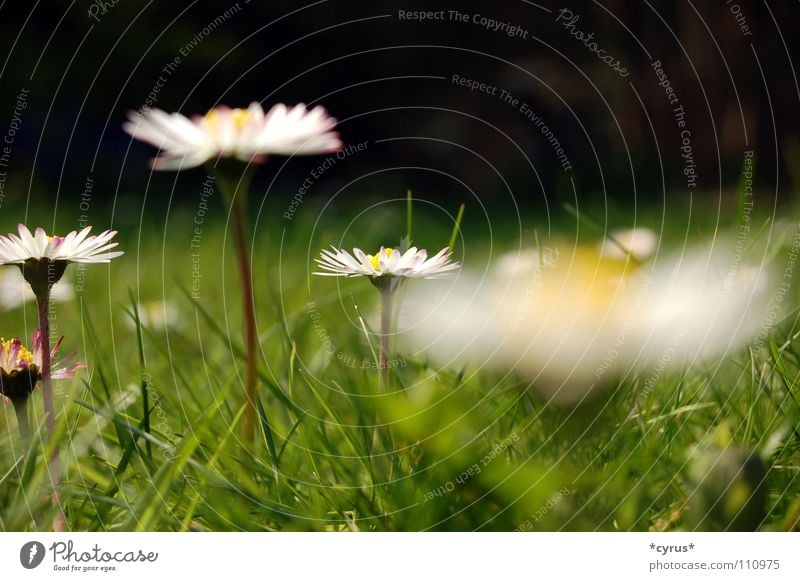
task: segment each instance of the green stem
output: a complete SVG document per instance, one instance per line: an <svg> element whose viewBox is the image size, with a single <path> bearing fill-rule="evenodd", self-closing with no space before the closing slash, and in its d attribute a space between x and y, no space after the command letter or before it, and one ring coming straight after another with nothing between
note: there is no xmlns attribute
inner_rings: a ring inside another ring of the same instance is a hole
<svg viewBox="0 0 800 581"><path fill-rule="evenodd" d="M243 436L246 442L253 443L256 437L257 419L256 403L258 346L252 274L247 231L248 230L245 203L251 172L249 167L238 180L229 178L224 172L214 169L220 185L220 189L230 205L237 261L241 281L244 325L245 359L245 371L244 386L246 405L243 421Z"/></svg>
<svg viewBox="0 0 800 581"><path fill-rule="evenodd" d="M389 289L382 289L381 294L382 298L381 309L380 356L380 365L381 383L383 387L388 387L390 368L390 344L392 329L393 291Z"/></svg>
<svg viewBox="0 0 800 581"><path fill-rule="evenodd" d="M25 453L29 447L31 435L30 427L27 410L27 405L28 397L24 398L16 398L12 401L17 419L23 453Z"/></svg>

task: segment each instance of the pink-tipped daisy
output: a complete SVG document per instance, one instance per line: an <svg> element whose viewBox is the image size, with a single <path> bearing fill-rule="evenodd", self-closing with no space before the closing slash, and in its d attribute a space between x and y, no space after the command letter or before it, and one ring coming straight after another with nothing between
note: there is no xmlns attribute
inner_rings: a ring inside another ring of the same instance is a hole
<svg viewBox="0 0 800 581"><path fill-rule="evenodd" d="M151 168L158 170L177 170L199 166L212 158L231 157L245 162L262 163L270 155L305 155L327 153L339 150L342 146L338 133L334 131L337 121L320 105L309 110L303 103L290 107L278 103L265 113L260 104L254 101L247 109L233 109L221 105L210 110L206 115L189 118L179 113L167 113L158 109L149 109L143 112L129 112L129 120L122 128L133 137L160 148L162 153L151 161Z"/></svg>
<svg viewBox="0 0 800 581"><path fill-rule="evenodd" d="M64 236L48 236L43 228L37 228L33 234L24 224L18 224L19 235L11 234L0 236L0 264L23 264L30 260L48 260L52 262L107 263L112 259L125 254L120 251L108 252L119 244L111 241L118 232L107 230L98 235L89 236L91 225L79 231L73 231Z"/></svg>
<svg viewBox="0 0 800 581"><path fill-rule="evenodd" d="M48 355L44 354L43 343L43 337L38 328L31 337L31 344L33 351L28 350L18 338L8 340L0 339L0 393L9 400L13 401L26 400L41 378L42 364L45 356L49 356L51 363L51 378L56 379L69 379L75 377L74 372L87 366L82 362L68 363L76 355L72 352L60 360L56 360L63 337L58 341Z"/></svg>
<svg viewBox="0 0 800 581"><path fill-rule="evenodd" d="M109 252L119 244L111 241L118 232L107 230L98 235L89 236L91 225L79 231L73 231L65 236L48 236L43 228L37 228L33 234L26 226L18 224L18 235L0 236L0 265L17 264L21 269L24 276L38 296L44 289L48 290L60 279L69 263L105 263L125 253L120 251Z"/></svg>

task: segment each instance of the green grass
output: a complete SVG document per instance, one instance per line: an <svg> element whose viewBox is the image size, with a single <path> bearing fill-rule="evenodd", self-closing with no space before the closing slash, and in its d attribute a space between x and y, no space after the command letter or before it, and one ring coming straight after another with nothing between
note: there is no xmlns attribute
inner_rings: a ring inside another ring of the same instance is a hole
<svg viewBox="0 0 800 581"><path fill-rule="evenodd" d="M166 236L156 223L121 233L125 256L109 266L87 268L85 286L73 302L58 303L53 323L66 345L89 363L80 380L57 385L60 443L67 474L62 492L70 529L91 531L344 530L379 531L456 530L669 530L727 527L721 520L697 521L698 501L690 498L704 459L727 447L742 447L760 456L764 465L762 530L797 530L800 517L800 448L798 444L800 347L795 340L795 312L787 308L765 347L743 352L719 365L661 376L655 389L645 393L637 376L609 384L600 395L578 409L548 405L517 376L462 369L441 370L401 352L405 365L394 370L394 389L380 390L373 362L378 340L364 331L380 296L365 281L309 278L311 260L321 247L338 242L348 223L332 218L312 232L314 211L301 209L295 221L260 224L254 244L254 271L260 340L260 439L250 451L240 440L243 407L240 299L230 236L224 244L223 220L207 221L202 234L200 298L192 299L191 214L171 223ZM38 445L22 460L13 412L7 405L0 414L0 530L47 530L53 518L44 451ZM344 245L396 244L412 225L401 205L349 230ZM416 211L413 218L414 243L430 248L446 245L453 227ZM179 319L165 330L140 321L134 304L164 299L176 304ZM724 507L737 509L740 478L706 478L700 488ZM36 320L32 307L2 313L2 335L30 335ZM460 231L475 258L489 255L487 242L470 238L470 208ZM36 392L34 426L41 425L41 394Z"/></svg>

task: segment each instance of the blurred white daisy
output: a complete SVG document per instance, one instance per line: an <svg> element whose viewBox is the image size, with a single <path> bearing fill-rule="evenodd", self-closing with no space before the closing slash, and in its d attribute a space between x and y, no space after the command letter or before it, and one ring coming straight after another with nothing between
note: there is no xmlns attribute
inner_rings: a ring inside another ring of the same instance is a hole
<svg viewBox="0 0 800 581"><path fill-rule="evenodd" d="M19 307L28 302L35 300L35 296L29 285L24 279L21 273L18 269L0 269L0 309L5 310L11 310ZM66 302L72 300L75 294L73 285L68 282L62 280L52 286L50 298L55 302Z"/></svg>
<svg viewBox="0 0 800 581"><path fill-rule="evenodd" d="M412 247L404 252L390 247L383 247L374 255L367 254L355 247L352 254L345 250L332 247L332 250L322 250L321 257L315 260L323 271L313 273L322 276L342 276L346 277L367 276L373 279L384 277L409 278L436 278L461 268L459 263L451 262L449 248L445 247L432 257L428 259L426 250Z"/></svg>
<svg viewBox="0 0 800 581"><path fill-rule="evenodd" d="M559 402L579 402L590 392L631 370L643 372L649 389L666 370L720 358L743 347L759 333L768 311L773 284L769 271L757 263L735 261L732 246L723 244L712 251L697 248L644 267L603 255L594 247L560 248L556 260L543 260L527 251L504 259L486 277L465 272L455 284L429 285L424 289L410 289L398 327L409 347L425 353L445 367L460 367L467 363L506 372L512 369L530 380L535 389Z"/></svg>
<svg viewBox="0 0 800 581"><path fill-rule="evenodd" d="M501 255L493 265L493 274L499 278L511 278L521 276L534 275L544 267L549 268L553 268L559 259L560 251L557 247L548 247L541 248L541 252L536 249L522 249L517 252L511 252Z"/></svg>
<svg viewBox="0 0 800 581"><path fill-rule="evenodd" d="M775 283L767 265L750 262L739 263L735 253L724 246L712 251L695 249L680 256L668 256L653 269L637 274L634 283L642 299L643 307L637 315L637 324L630 338L631 344L643 357L646 366L655 362L678 365L703 361L740 349L761 332L769 310Z"/></svg>
<svg viewBox="0 0 800 581"><path fill-rule="evenodd" d="M173 302L169 301L156 300L143 302L138 304L138 316L140 321L143 326L152 330L160 331L169 328L176 330L181 330L184 326L184 321L180 316L180 312L178 308ZM131 330L135 330L136 326L135 321L127 316L126 323Z"/></svg>
<svg viewBox="0 0 800 581"><path fill-rule="evenodd" d="M213 107L206 115L189 118L179 113L168 113L158 109L149 109L144 112L130 112L122 128L133 137L159 148L159 155L149 162L154 170L178 170L200 166L209 161L228 158L246 163L263 163L269 155L310 155L334 152L343 147L335 128L337 122L321 105L308 109L303 103L290 107L277 103L266 114L259 102L254 102L246 109L232 109L226 106ZM218 186L225 199L231 206L241 281L244 314L245 374L244 385L248 404L242 421L246 439L254 441L257 426L256 395L258 350L249 243L250 235L246 226L248 216L244 205L250 178L249 172L239 173L230 164L216 164L212 171L219 176Z"/></svg>
<svg viewBox="0 0 800 581"><path fill-rule="evenodd" d="M145 113L129 112L129 120L122 128L133 137L160 148L162 153L151 161L151 168L158 170L176 170L199 166L210 159L218 157L232 157L245 162L261 163L271 154L284 155L299 155L329 153L341 149L342 143L334 129L337 122L321 105L308 109L303 103L290 107L277 103L266 114L258 102L254 102L246 109L232 109L226 106L216 106L204 116L195 116L190 119L179 113L167 113L158 109L148 109Z"/></svg>

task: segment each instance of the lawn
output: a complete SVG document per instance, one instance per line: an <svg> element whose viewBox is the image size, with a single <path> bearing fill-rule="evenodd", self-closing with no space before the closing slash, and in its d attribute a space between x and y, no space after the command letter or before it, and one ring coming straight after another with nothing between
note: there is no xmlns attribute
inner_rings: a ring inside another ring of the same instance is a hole
<svg viewBox="0 0 800 581"><path fill-rule="evenodd" d="M330 244L368 248L398 242L407 227L403 204L391 205L352 225L347 214L317 216L322 203L309 202L289 221L281 217L292 196L274 196L262 214L251 214L256 225L252 248L259 347L259 431L254 445L241 438L244 407L240 289L230 235L219 199L211 199L200 228L196 204L129 223L119 227L123 258L84 271L71 264L66 276L77 287L73 300L56 303L50 319L55 335L65 335L64 348L89 363L77 379L55 383L60 448L66 474L61 494L70 531L297 531L719 530L723 529L796 530L800 521L800 447L798 443L800 350L793 290L767 340L719 361L662 374L645 390L645 377L630 373L610 381L600 393L578 407L549 403L518 373L479 369L478 363L441 369L424 355L399 349L388 386L380 386L375 355L378 341L373 331L379 296L365 280L312 277L313 257ZM22 455L12 407L4 405L0 423L0 531L48 530L54 518L46 453L36 439L29 454ZM508 232L490 241L469 222L478 210L468 207L455 254L465 267L482 265L488 256L513 246ZM447 245L453 227L419 205L414 216L414 242L431 250ZM30 336L36 324L35 307L30 304L2 313L3 335ZM779 268L784 268L790 240L778 234L771 241ZM32 426L43 434L41 393L33 393ZM683 230L665 234L666 244L683 236ZM590 241L600 236L589 228L580 235ZM71 217L58 214L68 230Z"/></svg>

